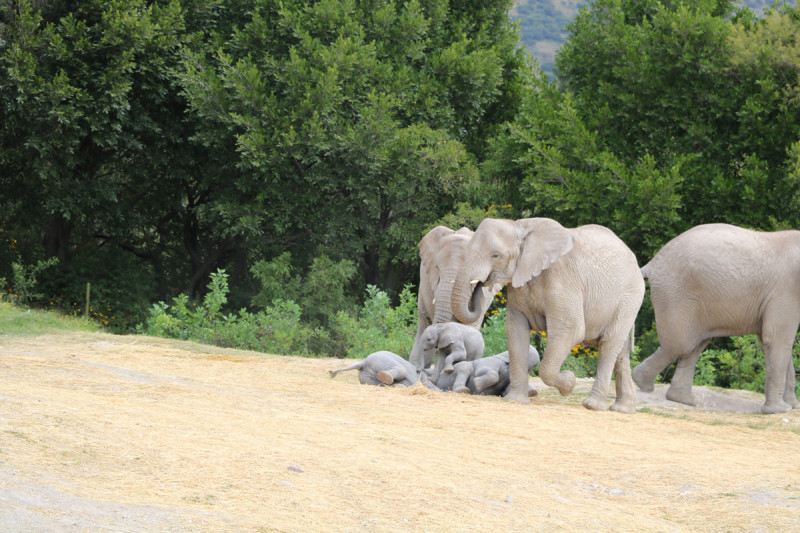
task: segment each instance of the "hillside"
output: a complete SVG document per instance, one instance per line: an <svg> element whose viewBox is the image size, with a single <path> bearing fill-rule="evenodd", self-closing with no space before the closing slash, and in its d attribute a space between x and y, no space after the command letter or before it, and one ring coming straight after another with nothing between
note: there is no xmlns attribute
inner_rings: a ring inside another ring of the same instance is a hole
<svg viewBox="0 0 800 533"><path fill-rule="evenodd" d="M633 415L587 411L579 405L591 382L582 383L580 392L563 399L547 388L529 405L511 405L499 399L359 385L353 372L330 380L326 371L348 364L340 360L269 356L155 338L78 332L34 337L0 336L0 528L6 531L250 532L451 531L608 531L631 532L796 531L800 513L800 473L792 452L797 448L800 412L776 416L715 412L654 404Z"/></svg>

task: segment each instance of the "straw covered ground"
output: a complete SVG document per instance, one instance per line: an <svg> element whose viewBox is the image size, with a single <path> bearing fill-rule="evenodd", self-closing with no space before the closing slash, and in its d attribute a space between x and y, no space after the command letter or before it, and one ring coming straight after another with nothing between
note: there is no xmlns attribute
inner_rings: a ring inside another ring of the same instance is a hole
<svg viewBox="0 0 800 533"><path fill-rule="evenodd" d="M633 415L587 411L580 406L581 393L563 399L548 388L528 406L508 404L500 399L433 393L426 390L360 386L354 371L329 379L327 372L351 361L269 356L151 338L78 333L32 337L0 337L0 531L239 531L243 532L450 531L572 531L581 532L800 531L800 412L773 416L685 409L656 402Z"/></svg>

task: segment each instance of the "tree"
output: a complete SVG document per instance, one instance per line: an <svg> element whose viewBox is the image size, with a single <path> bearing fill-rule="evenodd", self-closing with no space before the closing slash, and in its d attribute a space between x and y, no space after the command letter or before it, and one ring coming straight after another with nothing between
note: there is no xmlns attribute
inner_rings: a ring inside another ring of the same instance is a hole
<svg viewBox="0 0 800 533"><path fill-rule="evenodd" d="M797 224L798 218L789 206L798 193L798 184L789 171L793 163L787 158L790 147L798 140L797 125L800 115L796 93L798 69L793 67L798 19L795 8L787 4L759 19L746 8L735 10L729 0L696 0L661 3L655 1L599 0L583 9L569 28L572 33L556 62L568 80L578 112L591 131L597 131L599 143L629 165L649 154L662 171L680 162L683 181L678 191L683 200L678 212L682 229L702 223L727 222L765 230ZM766 50L779 43L771 53L759 55L756 50Z"/></svg>
<svg viewBox="0 0 800 533"><path fill-rule="evenodd" d="M609 227L644 261L657 251L673 234L679 219L677 213L681 199L677 191L682 182L680 162L665 168L659 168L654 158L646 153L638 160L628 163L603 146L598 133L591 131L583 121L570 94L558 91L556 85L541 76L531 78L529 88L517 119L505 127L501 134L491 141L490 156L483 165L483 175L504 185L505 197L518 209L520 217L552 217L568 227L597 223Z"/></svg>
<svg viewBox="0 0 800 533"><path fill-rule="evenodd" d="M228 36L219 34L220 49L214 52L201 48L186 53L186 70L178 76L201 127L196 139L221 159L235 146L236 161L229 173L237 192L216 206L234 230L256 248L283 239L282 249L354 260L368 283L395 291L415 272L417 243L429 223L444 215L477 178L474 161L481 158L485 139L514 114L519 102L519 70L525 66L523 52L515 50L517 34L507 18L508 2L441 1L397 3L385 0L356 1L254 2L245 21Z"/></svg>

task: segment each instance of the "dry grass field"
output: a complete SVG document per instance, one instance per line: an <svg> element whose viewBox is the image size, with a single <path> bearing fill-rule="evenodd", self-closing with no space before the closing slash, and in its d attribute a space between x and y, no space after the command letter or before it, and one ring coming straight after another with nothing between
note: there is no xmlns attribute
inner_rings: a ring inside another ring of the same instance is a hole
<svg viewBox="0 0 800 533"><path fill-rule="evenodd" d="M587 411L580 406L581 393L563 399L548 388L528 406L508 404L501 399L432 393L426 390L360 386L354 371L330 380L326 372L350 361L269 356L153 338L78 332L30 337L0 336L0 532L147 531L333 532L366 531L496 532L515 531L679 532L800 531L800 413L773 415L716 412L652 405L633 415Z"/></svg>

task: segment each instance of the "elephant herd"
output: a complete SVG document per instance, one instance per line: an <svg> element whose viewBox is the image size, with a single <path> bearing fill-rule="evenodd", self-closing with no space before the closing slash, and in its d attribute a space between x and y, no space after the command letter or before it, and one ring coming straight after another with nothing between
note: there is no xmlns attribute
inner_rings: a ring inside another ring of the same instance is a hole
<svg viewBox="0 0 800 533"><path fill-rule="evenodd" d="M714 337L756 334L763 346L766 368L764 413L787 412L800 407L796 394L792 350L800 319L800 231L757 232L722 223L696 226L670 241L641 270L632 251L611 230L595 224L569 229L546 217L517 220L485 219L474 233L466 228L456 231L440 226L430 231L419 244L421 260L417 335L408 361L388 352L377 352L350 369L358 368L361 383L409 385L421 380L429 388L505 396L506 400L527 403L534 393L528 385L528 373L540 360L530 341L531 330L546 331L548 340L538 371L542 381L566 396L575 388L575 374L560 368L576 344L598 349L597 375L584 407L604 411L613 372L617 398L609 409L627 413L635 412L635 383L642 391L653 391L656 376L675 360L679 361L666 398L693 406L692 384L695 367L702 351ZM645 293L645 280L649 281L660 348L631 371L630 357L635 321ZM482 319L495 294L508 283L506 331L509 352L483 359Z"/></svg>

